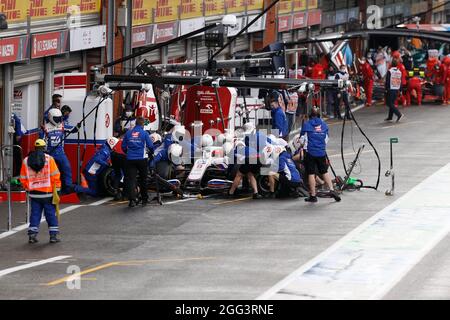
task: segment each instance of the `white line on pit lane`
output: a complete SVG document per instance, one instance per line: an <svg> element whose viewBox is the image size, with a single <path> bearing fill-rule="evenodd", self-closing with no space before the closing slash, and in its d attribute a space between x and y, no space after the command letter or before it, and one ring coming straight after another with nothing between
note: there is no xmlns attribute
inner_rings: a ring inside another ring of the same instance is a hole
<svg viewBox="0 0 450 320"><path fill-rule="evenodd" d="M450 232L450 187L450 163L414 187L407 193L363 223L320 254L289 275L256 299L381 299L429 252Z"/></svg>
<svg viewBox="0 0 450 320"><path fill-rule="evenodd" d="M73 205L69 207L60 210L61 215L68 212L75 210L81 207L92 206L97 206L103 204L112 200L112 199L114 199L109 197L90 204L84 205ZM10 231L4 232L0 234L0 239L2 239L27 229L28 228L28 224L24 224L14 228ZM169 202L163 203L165 205L175 204L176 203L197 200L197 198L186 198L188 199L177 200ZM45 218L42 218L40 222L41 223L46 222ZM213 196L214 195L211 195L207 196L202 197L204 198L208 198Z"/></svg>
<svg viewBox="0 0 450 320"><path fill-rule="evenodd" d="M0 278L3 276L16 272L23 270L32 268L38 266L58 261L72 257L70 256L57 256L52 258L51 258L34 262L19 266L6 269L2 270L0 270Z"/></svg>

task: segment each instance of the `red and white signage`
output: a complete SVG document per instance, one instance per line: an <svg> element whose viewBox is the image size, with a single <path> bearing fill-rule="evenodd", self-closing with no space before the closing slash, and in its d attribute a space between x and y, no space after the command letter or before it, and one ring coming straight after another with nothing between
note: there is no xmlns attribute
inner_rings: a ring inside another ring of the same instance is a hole
<svg viewBox="0 0 450 320"><path fill-rule="evenodd" d="M40 34L36 34L32 36L32 44L31 57L32 59L37 58L48 56L56 55L68 52L68 31L53 32Z"/></svg>
<svg viewBox="0 0 450 320"><path fill-rule="evenodd" d="M0 39L0 64L15 62L24 60L27 58L27 54L28 36L20 36L22 37L6 38Z"/></svg>
<svg viewBox="0 0 450 320"><path fill-rule="evenodd" d="M167 41L176 38L178 35L178 22L170 22L166 23L163 23L156 25L154 35L154 43L159 43Z"/></svg>
<svg viewBox="0 0 450 320"><path fill-rule="evenodd" d="M290 16L282 16L278 18L278 32L282 32L291 30L292 28L292 16L288 15Z"/></svg>
<svg viewBox="0 0 450 320"><path fill-rule="evenodd" d="M321 24L322 16L322 12L319 8L318 10L314 10L308 11L308 26Z"/></svg>
<svg viewBox="0 0 450 320"><path fill-rule="evenodd" d="M153 40L153 30L154 26L152 25L145 25L147 26L142 26L134 27L132 31L132 48L138 48L147 45L152 44Z"/></svg>
<svg viewBox="0 0 450 320"><path fill-rule="evenodd" d="M292 29L296 29L303 28L307 26L307 21L306 12L301 12L293 15Z"/></svg>
<svg viewBox="0 0 450 320"><path fill-rule="evenodd" d="M229 121L228 118L234 115L237 99L237 92L235 88L222 87L218 88L218 94L220 101L224 118L225 128L223 126L220 120L218 124L216 119L221 119L221 115L214 88L206 86L192 86L187 89L187 98L186 100L184 124L187 130L190 130L191 136L195 134L194 130L191 126L192 123L201 122L205 124L202 128L203 133L210 129L217 129L223 133L225 129L234 130L234 121ZM214 125L210 126L211 120Z"/></svg>

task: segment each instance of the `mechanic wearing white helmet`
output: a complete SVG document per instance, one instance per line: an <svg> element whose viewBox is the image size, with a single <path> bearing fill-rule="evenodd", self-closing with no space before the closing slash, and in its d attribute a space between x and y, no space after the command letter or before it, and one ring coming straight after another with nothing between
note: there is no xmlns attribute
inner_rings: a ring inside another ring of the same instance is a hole
<svg viewBox="0 0 450 320"><path fill-rule="evenodd" d="M277 172L270 172L269 175L270 193L269 197L273 198L274 197L280 198L292 196L293 197L299 197L299 193L296 189L301 186L302 180L299 172L296 167L294 162L290 154L286 149L287 145L286 141L282 139L278 139L278 145L273 147L274 151L273 153L272 161L278 160ZM279 189L277 193L275 193L275 180L279 181L280 185Z"/></svg>
<svg viewBox="0 0 450 320"><path fill-rule="evenodd" d="M40 131L38 138L46 140L47 149L47 153L54 158L61 174L62 188L62 193L65 194L73 192L72 170L68 159L64 150L64 142L65 134L63 122L63 116L59 108L51 108L48 113L48 122L44 126L43 130Z"/></svg>
<svg viewBox="0 0 450 320"><path fill-rule="evenodd" d="M309 116L310 120L303 125L300 135L304 138L305 159L304 160L306 173L308 177L310 196L304 200L310 202L317 202L315 178L316 172L316 168L325 181L330 191L330 195L337 201L342 200L333 188L331 178L328 172L328 163L326 151L326 146L328 139L328 126L320 117L320 109L316 107L313 107Z"/></svg>
<svg viewBox="0 0 450 320"><path fill-rule="evenodd" d="M85 193L91 196L96 197L100 195L98 182L100 177L110 165L109 164L112 150L116 146L120 139L113 137L109 137L102 146L87 163L84 170L83 169L83 174L88 184L88 188L81 186L76 185L74 189L78 193Z"/></svg>

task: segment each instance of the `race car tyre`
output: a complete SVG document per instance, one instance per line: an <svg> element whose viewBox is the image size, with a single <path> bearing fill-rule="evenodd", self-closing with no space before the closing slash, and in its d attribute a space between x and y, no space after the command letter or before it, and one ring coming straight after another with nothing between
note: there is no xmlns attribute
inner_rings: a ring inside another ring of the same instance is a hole
<svg viewBox="0 0 450 320"><path fill-rule="evenodd" d="M269 176L265 175L260 175L256 177L258 190L258 193L265 197L269 196L270 193ZM276 181L275 190L277 190L278 186L278 181Z"/></svg>
<svg viewBox="0 0 450 320"><path fill-rule="evenodd" d="M167 161L161 161L156 164L156 171L159 176L164 179L167 180L172 178L173 170L171 163L170 163Z"/></svg>
<svg viewBox="0 0 450 320"><path fill-rule="evenodd" d="M114 176L114 172L113 168L108 168L100 175L99 184L100 192L109 196L115 196L116 194L116 190L113 186Z"/></svg>

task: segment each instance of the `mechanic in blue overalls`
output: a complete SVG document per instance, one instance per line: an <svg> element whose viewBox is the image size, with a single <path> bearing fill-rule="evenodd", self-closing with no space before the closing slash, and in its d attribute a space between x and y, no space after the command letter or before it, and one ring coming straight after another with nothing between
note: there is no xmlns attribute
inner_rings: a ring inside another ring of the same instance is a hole
<svg viewBox="0 0 450 320"><path fill-rule="evenodd" d="M99 190L98 179L110 165L109 163L110 161L112 151L119 141L120 140L114 137L109 137L102 146L87 163L84 170L83 169L83 174L88 184L88 188L76 185L74 188L76 193L84 193L89 195L95 197L99 196Z"/></svg>
<svg viewBox="0 0 450 320"><path fill-rule="evenodd" d="M301 186L302 181L300 173L298 171L290 153L286 149L287 145L286 141L282 139L278 139L276 148L280 148L280 152L273 152L274 158L273 156L274 161L278 159L278 163L277 172L273 172L269 175L270 191L269 197L272 198L274 197L281 198L290 196L295 197L300 196L296 189ZM275 180L279 180L280 186L277 193L275 193Z"/></svg>
<svg viewBox="0 0 450 320"><path fill-rule="evenodd" d="M125 176L125 180L126 194L128 195L129 203L129 207L135 207L137 204L135 183L136 184L137 173L139 172L139 185L142 202L143 207L148 204L147 184L148 172L148 163L149 153L153 154L154 150L154 147L149 134L143 127L145 122L144 118L138 117L136 120L136 126L126 132L122 142L122 150L126 153Z"/></svg>
<svg viewBox="0 0 450 320"><path fill-rule="evenodd" d="M47 145L47 153L54 158L61 174L62 188L62 194L67 194L73 192L72 173L70 163L64 151L64 143L65 133L62 114L59 108L51 108L48 113L48 122L44 125L44 129L40 131L39 136L40 138L45 140Z"/></svg>
<svg viewBox="0 0 450 320"><path fill-rule="evenodd" d="M278 130L278 135L286 140L289 134L288 129L288 122L285 114L279 103L280 99L280 93L276 91L272 91L269 99L271 108L272 124L272 130Z"/></svg>

